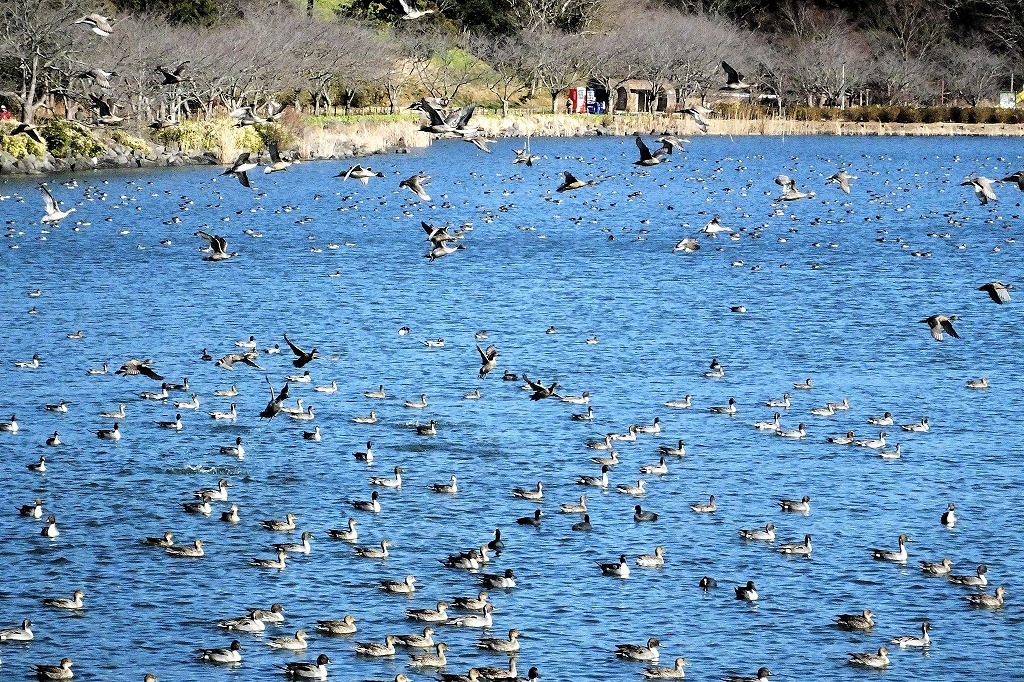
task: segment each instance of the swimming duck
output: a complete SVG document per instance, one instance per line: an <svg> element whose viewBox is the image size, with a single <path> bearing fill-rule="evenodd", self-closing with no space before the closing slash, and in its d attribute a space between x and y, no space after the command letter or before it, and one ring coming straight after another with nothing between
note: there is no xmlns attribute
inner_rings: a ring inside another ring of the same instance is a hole
<svg viewBox="0 0 1024 682"><path fill-rule="evenodd" d="M273 603L269 609L255 608L249 608L249 615L254 618L261 620L267 623L279 624L284 622L285 618L283 605L279 603Z"/></svg>
<svg viewBox="0 0 1024 682"><path fill-rule="evenodd" d="M571 395L560 395L560 401L573 404L589 404L590 398L590 393L587 391L583 391L581 395L577 396Z"/></svg>
<svg viewBox="0 0 1024 682"><path fill-rule="evenodd" d="M312 378L309 370L305 370L302 375L292 375L286 376L286 381L294 383L312 383Z"/></svg>
<svg viewBox="0 0 1024 682"><path fill-rule="evenodd" d="M780 437L800 439L806 437L806 427L804 423L800 423L797 429L794 430L790 429L784 429L780 428L775 431L775 434Z"/></svg>
<svg viewBox="0 0 1024 682"><path fill-rule="evenodd" d="M513 570L510 568L505 570L503 574L485 574L477 576L483 586L492 589L510 589L517 586Z"/></svg>
<svg viewBox="0 0 1024 682"><path fill-rule="evenodd" d="M388 549L391 545L390 540L385 539L380 542L380 550L376 547L355 547L354 551L357 556L365 558L383 559L388 557L389 553Z"/></svg>
<svg viewBox="0 0 1024 682"><path fill-rule="evenodd" d="M807 378L804 382L800 383L794 383L792 388L799 390L811 390L813 387L811 378Z"/></svg>
<svg viewBox="0 0 1024 682"><path fill-rule="evenodd" d="M300 651L306 649L308 645L306 638L308 634L303 630L297 630L294 636L283 636L271 637L265 643L272 648L294 651Z"/></svg>
<svg viewBox="0 0 1024 682"><path fill-rule="evenodd" d="M691 510L698 513L713 513L717 510L717 506L715 496L711 495L708 503L699 503L690 506Z"/></svg>
<svg viewBox="0 0 1024 682"><path fill-rule="evenodd" d="M430 653L416 654L412 655L408 666L414 668L442 668L446 666L447 662L444 652L447 648L446 644L442 642L435 645L435 653Z"/></svg>
<svg viewBox="0 0 1024 682"><path fill-rule="evenodd" d="M742 601L753 602L758 600L759 596L753 581L748 581L745 586L735 586L735 598Z"/></svg>
<svg viewBox="0 0 1024 682"><path fill-rule="evenodd" d="M321 620L317 621L317 629L332 635L348 635L353 634L357 631L356 620L352 615L346 615L342 620Z"/></svg>
<svg viewBox="0 0 1024 682"><path fill-rule="evenodd" d="M947 557L938 562L921 561L920 565L923 572L930 575L942 576L950 574L952 563L950 559Z"/></svg>
<svg viewBox="0 0 1024 682"><path fill-rule="evenodd" d="M478 682L483 679L476 668L470 668L466 675L441 673L441 677L444 682Z"/></svg>
<svg viewBox="0 0 1024 682"><path fill-rule="evenodd" d="M18 426L16 415L12 414L9 422L0 422L0 431L4 432L15 433L19 430L19 424Z"/></svg>
<svg viewBox="0 0 1024 682"><path fill-rule="evenodd" d="M759 430L768 430L776 432L781 430L780 418L781 416L779 412L775 412L772 421L759 421L754 423L754 427Z"/></svg>
<svg viewBox="0 0 1024 682"><path fill-rule="evenodd" d="M336 393L338 389L337 382L336 380L332 380L331 384L327 385L319 385L314 387L314 391L324 393Z"/></svg>
<svg viewBox="0 0 1024 682"><path fill-rule="evenodd" d="M713 358L709 366L709 371L704 373L704 377L709 378L723 378L725 374L724 366L720 364L717 358Z"/></svg>
<svg viewBox="0 0 1024 682"><path fill-rule="evenodd" d="M796 555L810 557L812 551L811 536L811 535L805 535L804 543L786 543L779 546L778 551L784 554Z"/></svg>
<svg viewBox="0 0 1024 682"><path fill-rule="evenodd" d="M416 432L418 435L433 436L437 434L436 425L436 420L431 419L428 424L416 424Z"/></svg>
<svg viewBox="0 0 1024 682"><path fill-rule="evenodd" d="M314 409L312 405L308 405L305 412L293 413L288 414L289 418L296 420L310 421L315 419Z"/></svg>
<svg viewBox="0 0 1024 682"><path fill-rule="evenodd" d="M516 520L516 523L520 525L527 525L539 528L541 524L542 511L538 508L532 516L521 517Z"/></svg>
<svg viewBox="0 0 1024 682"><path fill-rule="evenodd" d="M193 501L183 502L182 506L185 512L193 514L199 514L209 516L212 512L212 508L211 503L213 498L208 492L202 496L201 501L197 502Z"/></svg>
<svg viewBox="0 0 1024 682"><path fill-rule="evenodd" d="M173 533L167 530L162 536L156 537L145 537L144 544L163 547L169 547L173 545Z"/></svg>
<svg viewBox="0 0 1024 682"><path fill-rule="evenodd" d="M585 514L582 521L576 523L572 525L571 529L574 531L585 532L589 532L593 530L591 520L589 514Z"/></svg>
<svg viewBox="0 0 1024 682"><path fill-rule="evenodd" d="M320 442L322 438L319 425L315 426L313 431L303 431L303 439L306 440L316 442Z"/></svg>
<svg viewBox="0 0 1024 682"><path fill-rule="evenodd" d="M728 406L713 406L709 408L710 413L732 415L736 414L737 409L735 399L731 397L729 398Z"/></svg>
<svg viewBox="0 0 1024 682"><path fill-rule="evenodd" d="M448 621L448 617L446 610L449 605L447 601L439 601L435 609L407 609L406 614L409 619L427 622L437 622L442 623Z"/></svg>
<svg viewBox="0 0 1024 682"><path fill-rule="evenodd" d="M636 486L625 484L618 484L616 487L617 492L637 497L644 496L646 493L645 486L646 482L645 479L639 479Z"/></svg>
<svg viewBox="0 0 1024 682"><path fill-rule="evenodd" d="M661 433L661 422L660 417L654 417L652 424L635 424L630 427L634 433L653 434L657 434Z"/></svg>
<svg viewBox="0 0 1024 682"><path fill-rule="evenodd" d="M855 440L854 431L850 431L844 436L831 436L827 438L827 442L835 444L846 445L853 444Z"/></svg>
<svg viewBox="0 0 1024 682"><path fill-rule="evenodd" d="M42 499L38 498L31 504L22 505L19 509L19 515L36 519L41 519L42 515L43 503Z"/></svg>
<svg viewBox="0 0 1024 682"><path fill-rule="evenodd" d="M594 415L592 406L588 406L587 412L583 413L574 413L570 415L570 419L576 421L593 421Z"/></svg>
<svg viewBox="0 0 1024 682"><path fill-rule="evenodd" d="M510 629L508 635L508 639L494 638L482 638L475 644L479 647L503 653L517 653L520 649L520 644L518 640L520 633L518 629Z"/></svg>
<svg viewBox="0 0 1024 682"><path fill-rule="evenodd" d="M401 488L402 484L401 474L405 471L401 466L395 466L393 470L394 472L394 478L386 477L370 477L369 482L370 484L389 488Z"/></svg>
<svg viewBox="0 0 1024 682"><path fill-rule="evenodd" d="M31 621L28 619L24 619L21 626L16 628L0 629L0 642L5 641L31 641L34 637L31 627Z"/></svg>
<svg viewBox="0 0 1024 682"><path fill-rule="evenodd" d="M913 541L905 534L901 534L898 539L899 550L895 551L882 549L872 549L871 552L874 559L901 563L905 563L907 559L907 550L904 544Z"/></svg>
<svg viewBox="0 0 1024 682"><path fill-rule="evenodd" d="M287 513L284 520L273 519L260 521L260 524L264 529L272 531L291 531L296 528L295 519L295 515L291 513Z"/></svg>
<svg viewBox="0 0 1024 682"><path fill-rule="evenodd" d="M140 398L148 400L166 400L169 396L166 384L162 384L160 392L144 392L140 394Z"/></svg>
<svg viewBox="0 0 1024 682"><path fill-rule="evenodd" d="M849 405L848 399L844 398L842 402L838 403L834 402L829 402L825 405L829 408L833 410L833 412L838 411L848 411L850 406Z"/></svg>
<svg viewBox="0 0 1024 682"><path fill-rule="evenodd" d="M275 543L271 546L279 552L308 554L312 551L310 541L313 535L311 531L305 531L301 534L299 543Z"/></svg>
<svg viewBox="0 0 1024 682"><path fill-rule="evenodd" d="M187 545L181 546L178 545L165 547L165 553L172 557L181 558L196 558L204 556L203 544L202 540L196 539L191 547Z"/></svg>
<svg viewBox="0 0 1024 682"><path fill-rule="evenodd" d="M483 628L488 628L492 626L493 622L492 615L493 605L489 603L484 605L481 613L464 615L449 621L449 624L462 627Z"/></svg>
<svg viewBox="0 0 1024 682"><path fill-rule="evenodd" d="M451 602L453 607L465 610L474 611L482 611L485 605L489 603L489 594L485 591L480 591L476 597L456 597Z"/></svg>
<svg viewBox="0 0 1024 682"><path fill-rule="evenodd" d="M109 412L101 413L100 416L101 418L112 419L122 419L126 418L125 405L123 403L119 405L119 410L116 412Z"/></svg>
<svg viewBox="0 0 1024 682"><path fill-rule="evenodd" d="M478 387L472 391L463 395L463 399L470 400L476 400L481 399L482 395Z"/></svg>
<svg viewBox="0 0 1024 682"><path fill-rule="evenodd" d="M275 664L275 667L284 671L285 675L295 679L318 679L323 680L327 679L328 673L327 664L332 662L326 654L319 654L315 663L305 662L289 662L282 666Z"/></svg>
<svg viewBox="0 0 1024 682"><path fill-rule="evenodd" d="M104 363L100 368L87 368L87 375L104 375L109 372L109 368L108 363Z"/></svg>
<svg viewBox="0 0 1024 682"><path fill-rule="evenodd" d="M328 529L327 532L331 538L353 542L358 539L358 534L355 528L357 521L353 518L349 518L347 528L345 529Z"/></svg>
<svg viewBox="0 0 1024 682"><path fill-rule="evenodd" d="M371 499L367 501L365 500L351 500L350 503L352 507L358 510L378 513L382 510L379 501L379 494L375 489L371 494Z"/></svg>
<svg viewBox="0 0 1024 682"><path fill-rule="evenodd" d="M645 510L642 509L641 505L635 505L633 519L635 523L646 522L652 522L657 521L658 517L657 513Z"/></svg>
<svg viewBox="0 0 1024 682"><path fill-rule="evenodd" d="M353 423L368 424L375 424L377 421L377 417L375 411L371 411L369 415L363 416L357 416L353 418Z"/></svg>
<svg viewBox="0 0 1024 682"><path fill-rule="evenodd" d="M681 400L670 400L665 402L664 405L676 409L687 409L691 407L692 403L692 396L688 394Z"/></svg>
<svg viewBox="0 0 1024 682"><path fill-rule="evenodd" d="M221 512L220 521L237 524L241 521L238 513L238 504L232 504L229 510Z"/></svg>
<svg viewBox="0 0 1024 682"><path fill-rule="evenodd" d="M681 457L686 455L683 439L679 439L676 447L668 446L665 445L659 446L658 451L661 455L665 455Z"/></svg>
<svg viewBox="0 0 1024 682"><path fill-rule="evenodd" d="M245 451L242 442L241 436L236 437L235 446L220 446L219 451L222 454L234 456L240 459L244 457Z"/></svg>
<svg viewBox="0 0 1024 682"><path fill-rule="evenodd" d="M777 502L783 511L803 513L809 513L810 509L809 503L811 499L810 497L805 495L799 500L781 499Z"/></svg>
<svg viewBox="0 0 1024 682"><path fill-rule="evenodd" d="M699 587L706 592L710 589L717 588L718 585L716 580L709 576L703 576L698 583L698 587Z"/></svg>
<svg viewBox="0 0 1024 682"><path fill-rule="evenodd" d="M431 484L431 489L433 492L447 494L455 494L458 492L457 479L456 475L452 475L449 482L445 483L435 483Z"/></svg>
<svg viewBox="0 0 1024 682"><path fill-rule="evenodd" d="M26 369L35 369L39 367L41 358L38 354L33 354L31 361L15 361L14 363L15 367Z"/></svg>
<svg viewBox="0 0 1024 682"><path fill-rule="evenodd" d="M428 626L423 629L423 634L393 635L396 647L397 645L413 648L421 648L426 649L435 645L432 636L434 632L432 627Z"/></svg>
<svg viewBox="0 0 1024 682"><path fill-rule="evenodd" d="M50 514L40 534L44 537L55 538L59 536L55 516L55 515Z"/></svg>
<svg viewBox="0 0 1024 682"><path fill-rule="evenodd" d="M900 425L902 430L910 432L925 432L929 431L929 423L927 417L922 417L920 422Z"/></svg>
<svg viewBox="0 0 1024 682"><path fill-rule="evenodd" d="M816 416L826 417L835 415L835 410L830 404L826 404L825 407L812 408L809 413Z"/></svg>
<svg viewBox="0 0 1024 682"><path fill-rule="evenodd" d="M176 414L174 421L156 421L155 423L158 427L178 431L182 430L183 426L180 414Z"/></svg>
<svg viewBox="0 0 1024 682"><path fill-rule="evenodd" d="M881 426L889 426L894 424L893 418L890 412L886 411L882 416L878 417L869 417L867 421L871 424Z"/></svg>
<svg viewBox="0 0 1024 682"><path fill-rule="evenodd" d="M227 648L200 649L200 660L216 663L236 663L241 661L241 643L237 640L233 640Z"/></svg>
<svg viewBox="0 0 1024 682"><path fill-rule="evenodd" d="M34 672L39 679L46 680L69 680L73 679L73 673L70 669L74 662L69 658L63 658L58 665L37 664L32 666Z"/></svg>
<svg viewBox="0 0 1024 682"><path fill-rule="evenodd" d="M773 523L768 523L764 528L744 529L739 530L740 537L747 540L772 542L775 538L775 527Z"/></svg>
<svg viewBox="0 0 1024 682"><path fill-rule="evenodd" d="M942 515L940 519L942 525L949 527L953 527L957 522L957 517L955 513L955 504L950 502L947 506L947 510Z"/></svg>
<svg viewBox="0 0 1024 682"><path fill-rule="evenodd" d="M871 439L859 440L854 442L855 446L873 449L881 449L885 447L886 443L885 438L887 434L885 431L880 431L877 439Z"/></svg>
<svg viewBox="0 0 1024 682"><path fill-rule="evenodd" d="M246 615L241 617L223 620L218 623L218 626L223 627L229 630L248 633L258 633L266 631L266 624L261 619L255 618L250 615Z"/></svg>
<svg viewBox="0 0 1024 682"><path fill-rule="evenodd" d="M411 575L407 575L403 581L384 580L380 582L381 589L387 592L399 594L412 594L415 590L414 584L416 579Z"/></svg>
<svg viewBox="0 0 1024 682"><path fill-rule="evenodd" d="M519 487L513 488L512 496L518 498L534 501L539 501L543 499L543 483L538 481L536 489L526 489Z"/></svg>
<svg viewBox="0 0 1024 682"><path fill-rule="evenodd" d="M931 641L929 634L931 627L927 621L923 621L921 628L921 636L899 636L892 639L890 643L898 645L900 648L917 647L926 647L930 645Z"/></svg>
<svg viewBox="0 0 1024 682"><path fill-rule="evenodd" d="M76 590L73 594L72 598L63 598L59 597L49 598L45 598L42 600L45 605L57 608L69 610L79 610L84 607L83 598L87 595L81 590Z"/></svg>
<svg viewBox="0 0 1024 682"><path fill-rule="evenodd" d="M873 612L869 609L865 609L861 614L841 614L836 617L835 623L840 627L851 630L866 630L874 627L875 623L873 617Z"/></svg>
<svg viewBox="0 0 1024 682"><path fill-rule="evenodd" d="M967 595L966 600L973 606L985 608L1002 608L1004 601L1004 596L1006 591L1003 586L998 586L995 590L993 594L984 593Z"/></svg>
<svg viewBox="0 0 1024 682"><path fill-rule="evenodd" d="M784 393L781 399L769 399L764 404L769 407L788 409L791 405L790 401L791 395L788 393Z"/></svg>
<svg viewBox="0 0 1024 682"><path fill-rule="evenodd" d="M192 393L189 401L174 401L175 409L188 409L197 410L200 405L199 397L197 393Z"/></svg>
<svg viewBox="0 0 1024 682"><path fill-rule="evenodd" d="M853 653L849 654L849 664L878 669L888 667L890 663L888 656L888 649L885 647L879 647L877 654L871 653Z"/></svg>
<svg viewBox="0 0 1024 682"><path fill-rule="evenodd" d="M372 441L367 441L366 446L366 450L361 452L357 452L353 453L353 457L358 461L363 461L369 463L373 463Z"/></svg>
<svg viewBox="0 0 1024 682"><path fill-rule="evenodd" d="M661 645L658 639L651 637L647 642L646 646L642 645L628 644L617 644L615 655L619 657L627 660L644 662L649 661L657 661L659 657L658 647Z"/></svg>
<svg viewBox="0 0 1024 682"><path fill-rule="evenodd" d="M585 448L596 450L613 450L612 441L612 435L608 434L601 440L592 440L585 443Z"/></svg>
<svg viewBox="0 0 1024 682"><path fill-rule="evenodd" d="M236 403L231 403L228 411L212 411L208 413L210 417L215 420L235 420L237 417Z"/></svg>
<svg viewBox="0 0 1024 682"><path fill-rule="evenodd" d="M967 388L980 390L989 388L989 385L987 377L983 377L979 379L968 380L966 383Z"/></svg>
<svg viewBox="0 0 1024 682"><path fill-rule="evenodd" d="M618 451L612 450L608 456L601 456L588 458L592 463L604 466L614 467L620 463L618 457Z"/></svg>
<svg viewBox="0 0 1024 682"><path fill-rule="evenodd" d="M623 434L616 433L608 434L608 437L612 440L629 442L633 442L637 440L637 435L638 431L636 425L630 425L627 430L627 433Z"/></svg>
<svg viewBox="0 0 1024 682"><path fill-rule="evenodd" d="M412 409L423 409L428 405L427 398L426 394L421 394L420 400L416 401L406 401L403 403L404 407Z"/></svg>
<svg viewBox="0 0 1024 682"><path fill-rule="evenodd" d="M660 567L664 566L664 550L662 546L656 546L653 554L644 554L638 555L635 561L636 565L640 567Z"/></svg>
<svg viewBox="0 0 1024 682"><path fill-rule="evenodd" d="M208 495L212 501L227 501L228 497L228 488L232 487L230 483L225 479L219 479L217 488L198 490L193 492L193 496L197 498L201 498Z"/></svg>
<svg viewBox="0 0 1024 682"><path fill-rule="evenodd" d="M286 560L287 554L283 551L277 551L277 559L259 558L251 558L249 564L256 567L275 569L282 571L286 568Z"/></svg>
<svg viewBox="0 0 1024 682"><path fill-rule="evenodd" d="M40 473L45 473L46 469L45 456L40 456L38 461L27 465L27 469Z"/></svg>
<svg viewBox="0 0 1024 682"><path fill-rule="evenodd" d="M982 564L977 567L976 575L950 575L949 578L950 583L974 587L982 587L987 586L988 580L986 576L988 569L986 565Z"/></svg>
<svg viewBox="0 0 1024 682"><path fill-rule="evenodd" d="M630 574L629 564L624 554L620 555L619 562L604 563L595 562L599 567L603 575L624 578L628 578Z"/></svg>
<svg viewBox="0 0 1024 682"><path fill-rule="evenodd" d="M686 658L681 657L676 658L672 667L665 667L655 666L649 667L643 671L642 675L646 678L651 679L680 679L685 677L684 668L687 664Z"/></svg>
<svg viewBox="0 0 1024 682"><path fill-rule="evenodd" d="M581 494L579 504L571 503L564 503L560 505L560 513L587 513L586 496Z"/></svg>
<svg viewBox="0 0 1024 682"><path fill-rule="evenodd" d="M43 405L47 411L62 413L68 413L68 407L71 403L61 398L56 404L49 404Z"/></svg>
<svg viewBox="0 0 1024 682"><path fill-rule="evenodd" d="M608 484L608 473L611 468L607 465L603 465L600 476L594 476L584 475L578 477L576 483L579 485L589 486L603 488L607 488Z"/></svg>

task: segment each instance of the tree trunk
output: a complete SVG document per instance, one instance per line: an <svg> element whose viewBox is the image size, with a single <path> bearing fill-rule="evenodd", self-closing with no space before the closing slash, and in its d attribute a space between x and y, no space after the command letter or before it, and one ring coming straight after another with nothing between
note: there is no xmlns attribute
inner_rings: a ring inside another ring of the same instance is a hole
<svg viewBox="0 0 1024 682"><path fill-rule="evenodd" d="M306 10L307 18L312 18L313 14L314 4L314 0L307 0L307 5Z"/></svg>
<svg viewBox="0 0 1024 682"><path fill-rule="evenodd" d="M510 103L508 99L502 99L502 112L503 118L507 118L509 114L509 105Z"/></svg>

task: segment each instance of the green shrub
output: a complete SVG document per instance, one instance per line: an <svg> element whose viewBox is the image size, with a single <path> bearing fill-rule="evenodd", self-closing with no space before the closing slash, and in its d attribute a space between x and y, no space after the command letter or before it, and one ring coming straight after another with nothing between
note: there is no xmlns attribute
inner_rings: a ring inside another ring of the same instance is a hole
<svg viewBox="0 0 1024 682"><path fill-rule="evenodd" d="M922 122L927 123L938 123L948 121L950 114L949 109L945 107L928 107L922 110Z"/></svg>
<svg viewBox="0 0 1024 682"><path fill-rule="evenodd" d="M147 155L151 154L151 149L146 142L127 133L121 130L114 130L111 135L111 139L115 142L130 149L141 152Z"/></svg>
<svg viewBox="0 0 1024 682"><path fill-rule="evenodd" d="M43 157L47 151L46 146L39 143L26 135L21 134L14 136L9 134L15 125L0 125L0 150L19 160L29 155L39 158Z"/></svg>
<svg viewBox="0 0 1024 682"><path fill-rule="evenodd" d="M59 158L66 158L78 156L85 157L93 157L101 154L104 150L102 143L83 125L75 121L65 119L55 118L49 120L40 130L42 137L46 140L48 148L53 156Z"/></svg>
<svg viewBox="0 0 1024 682"><path fill-rule="evenodd" d="M916 107L904 106L905 107L900 107L896 113L895 120L899 123L920 123L923 117L921 109Z"/></svg>

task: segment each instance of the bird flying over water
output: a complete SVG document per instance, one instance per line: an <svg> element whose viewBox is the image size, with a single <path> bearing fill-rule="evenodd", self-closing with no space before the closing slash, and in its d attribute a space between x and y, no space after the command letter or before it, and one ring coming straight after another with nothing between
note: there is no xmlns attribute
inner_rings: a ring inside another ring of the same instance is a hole
<svg viewBox="0 0 1024 682"><path fill-rule="evenodd" d="M306 365L316 357L318 350L316 347L312 348L308 353L289 340L285 333L284 339L292 351L297 357L292 363L296 368L300 368Z"/></svg>
<svg viewBox="0 0 1024 682"><path fill-rule="evenodd" d="M419 174L402 181L399 183L399 187L406 187L424 201L430 201L430 197L423 188L423 185L430 180L430 176Z"/></svg>
<svg viewBox="0 0 1024 682"><path fill-rule="evenodd" d="M225 175L234 174L242 185L247 188L251 186L247 173L259 164L250 161L251 152L245 151L240 153L231 166L224 171L221 175Z"/></svg>
<svg viewBox="0 0 1024 682"><path fill-rule="evenodd" d="M74 22L76 24L83 24L89 28L96 34L102 37L107 37L112 33L113 29L109 22L108 18L97 13L93 13L82 17Z"/></svg>
<svg viewBox="0 0 1024 682"><path fill-rule="evenodd" d="M154 370L151 366L154 360L150 359L145 360L131 359L123 364L119 369L115 371L115 375L126 376L132 376L141 375L159 381L164 378Z"/></svg>
<svg viewBox="0 0 1024 682"><path fill-rule="evenodd" d="M204 261L222 261L238 255L238 252L228 252L226 238L200 230L193 234L204 239L210 244L211 254L203 258Z"/></svg>
<svg viewBox="0 0 1024 682"><path fill-rule="evenodd" d="M957 315L948 316L941 314L936 314L920 320L919 322L928 324L933 338L937 341L942 341L944 337L944 332L955 338L961 338L953 327L952 322L958 319Z"/></svg>
<svg viewBox="0 0 1024 682"><path fill-rule="evenodd" d="M960 183L961 186L972 186L977 197L981 205L986 205L989 200L996 200L997 198L991 184L991 180L983 176L973 176Z"/></svg>
<svg viewBox="0 0 1024 682"><path fill-rule="evenodd" d="M748 90L752 88L753 84L743 81L744 75L733 68L723 60L720 65L725 72L727 79L726 84L720 90Z"/></svg>
<svg viewBox="0 0 1024 682"><path fill-rule="evenodd" d="M58 223L76 209L73 207L65 211L61 211L56 200L45 185L39 185L39 188L43 195L44 205L46 214L40 221L44 223Z"/></svg>
<svg viewBox="0 0 1024 682"><path fill-rule="evenodd" d="M663 142L663 145L652 153L641 137L637 134L635 141L640 153L640 159L634 162L634 165L645 166L653 166L668 161L673 148L669 142Z"/></svg>
<svg viewBox="0 0 1024 682"><path fill-rule="evenodd" d="M851 175L844 169L842 169L827 179L827 182L837 184L843 192L850 195L851 188L850 181L858 178L855 176Z"/></svg>
<svg viewBox="0 0 1024 682"><path fill-rule="evenodd" d="M579 189L583 187L596 185L596 181L590 180L585 182L578 179L568 171L564 171L564 182L555 190L559 193Z"/></svg>
<svg viewBox="0 0 1024 682"><path fill-rule="evenodd" d="M1005 304L1011 300L1008 290L1012 288L1012 285L1004 284L998 281L994 281L985 284L977 289L986 292L996 304Z"/></svg>

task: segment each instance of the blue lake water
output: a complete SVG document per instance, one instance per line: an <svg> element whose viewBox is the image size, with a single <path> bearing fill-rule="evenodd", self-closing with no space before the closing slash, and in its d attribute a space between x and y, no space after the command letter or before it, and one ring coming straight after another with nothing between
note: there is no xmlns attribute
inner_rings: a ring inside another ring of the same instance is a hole
<svg viewBox="0 0 1024 682"><path fill-rule="evenodd" d="M859 680L872 673L846 665L846 653L872 651L930 621L934 643L925 653L892 647L887 680L1013 679L1024 631L1020 606L1022 445L1019 423L1024 325L1018 299L998 307L976 288L991 280L1021 283L1021 195L1012 183L996 185L1000 201L982 207L961 181L973 172L997 178L1024 167L1016 138L697 138L669 163L637 172L633 139L533 140L534 168L510 164L515 141L500 141L489 156L460 141L367 162L388 175L365 186L333 177L347 162L302 163L274 175L253 175L254 191L204 168L50 178L52 193L75 213L45 234L36 177L0 181L0 214L7 229L0 253L0 321L3 325L0 421L16 412L20 431L0 434L5 466L0 524L6 578L0 588L0 629L33 620L34 642L0 644L0 678L29 678L31 665L73 658L76 679L261 680L283 677L273 666L329 654L334 679L433 678L406 668L407 653L376 661L353 655L354 644L421 629L404 611L479 591L474 574L440 566L439 558L486 543L499 527L507 548L485 571L515 570L518 588L490 591L496 608L488 637L523 631L518 670L537 665L544 680L638 679L644 665L615 659L615 644L662 640L661 666L686 656L689 679L714 680L768 666L781 679ZM295 373L288 350L227 372L199 359L204 346L217 359L253 334L261 349L283 341L282 334L321 355L308 366L315 384L339 383L334 395L292 383L291 396L315 407L316 422L257 418L274 387ZM182 412L183 431L160 430L153 422L175 418L173 403L139 399L159 383L142 377L89 376L85 369L109 363L111 372L131 357L146 358L171 382L187 376L202 405ZM967 589L921 573L917 561L946 558L964 575L987 563L991 586L1006 585L1006 604L999 611L971 608ZM661 418L662 432L617 444L620 458L607 492L575 485L577 475L600 473L583 442ZM878 436L866 419L887 411L901 424L930 418L927 434L885 428L903 458L883 461L874 450L827 444L829 435ZM508 661L474 646L477 630L439 626L434 640L449 643L448 673ZM530 401L518 382L501 381L505 368L592 398L593 423L569 420L586 408L553 400ZM210 518L183 513L181 503L225 476L243 522L220 523L221 501ZM614 491L681 437L688 451L638 499ZM460 252L430 263L420 221L473 225ZM262 636L230 634L216 621L282 602L287 620ZM667 565L619 579L601 576L597 563L650 552L664 545ZM775 523L780 544L813 535L813 558L790 558L736 531ZM806 440L780 438L751 426L774 413L763 401L793 393L783 426L807 423ZM291 556L283 572L248 566L303 530L314 532L312 554ZM405 470L402 490L381 490L381 514L353 511L347 501L370 498L369 475L388 476L397 464ZM357 558L351 545L326 536L356 517L360 546L393 541L386 561ZM204 540L204 559L174 559L139 540L168 531L181 543ZM196 648L226 646L235 635L243 642L243 663L223 668L196 661ZM51 541L15 508L40 496L62 534ZM479 381L474 333L485 328L501 353L496 371ZM237 259L203 263L198 228L225 236ZM515 524L538 506L510 495L539 481L546 485L540 530ZM873 632L851 634L831 626L834 616L870 608L877 614ZM700 236L699 253L672 252L716 215L741 238ZM309 650L297 655L272 650L263 640L302 628L311 634ZM959 338L935 343L921 317L957 313ZM787 173L818 196L777 205L776 174ZM355 637L315 633L315 621L350 613L359 621ZM870 548L894 548L900 532L912 537L906 566L872 560ZM557 510L586 492L594 532L572 532L577 517ZM120 443L96 439L119 402L127 405ZM45 607L42 598L87 592L80 614ZM385 595L377 584L415 574L415 596ZM418 171L433 176L422 202L397 183ZM573 193L555 194L564 170L599 183ZM812 496L810 515L783 514L776 499ZM762 596L755 606L734 600L732 587L754 579ZM299 531L273 534L258 523L292 512ZM842 166L858 177L849 196L824 180ZM845 397L851 410L817 418L808 410ZM248 454L240 461L217 452L240 434ZM237 402L237 422L216 422L206 414ZM455 497L429 492L454 473L461 489ZM656 523L633 523L636 502L661 515ZM708 412L732 396L739 407L735 418ZM949 501L961 520L952 530L938 523ZM352 457L369 439L376 458L370 467ZM719 508L713 515L689 511L713 493ZM713 356L726 367L724 379L703 378ZM413 425L436 419L438 435L418 436ZM61 398L72 402L67 415L43 409ZM35 352L43 358L38 370L15 368ZM705 574L721 585L705 595L696 585ZM382 383L391 397L381 401L362 396ZM212 395L234 382L241 394L233 400ZM992 388L969 391L964 382L984 376ZM45 475L25 468L42 454L48 459ZM693 395L689 411L663 405ZM425 392L425 410L402 407ZM376 425L352 423L374 409ZM302 438L319 424L322 443ZM43 445L56 429L64 446ZM810 376L813 391L791 389Z"/></svg>

